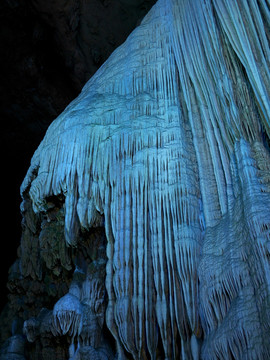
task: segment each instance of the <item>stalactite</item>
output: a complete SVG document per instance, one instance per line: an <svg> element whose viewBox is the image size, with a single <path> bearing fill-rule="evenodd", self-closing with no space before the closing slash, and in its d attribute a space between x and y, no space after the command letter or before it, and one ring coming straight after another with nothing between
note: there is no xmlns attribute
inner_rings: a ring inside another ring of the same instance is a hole
<svg viewBox="0 0 270 360"><path fill-rule="evenodd" d="M46 212L48 197L63 194L65 198L65 237L68 245L76 246L79 232L97 225L104 215L107 244L106 287L108 297L106 324L116 341L119 354L127 351L135 359L155 359L160 338L165 359L267 359L270 355L270 349L266 334L269 330L269 270L270 237L269 150L262 133L269 137L269 52L267 28L270 19L265 1L204 0L159 0L140 25L86 84L82 92L53 123L33 157L30 168L22 185L22 196L31 196L34 212ZM84 310L78 297L68 294L54 306L54 326L60 334L80 335ZM93 290L85 283L83 292Z"/></svg>
<svg viewBox="0 0 270 360"><path fill-rule="evenodd" d="M72 290L62 298L55 304L53 312L53 326L56 332L61 335L65 335L67 334L73 337L80 334L82 326L83 309L78 297L80 292L76 288L75 294Z"/></svg>

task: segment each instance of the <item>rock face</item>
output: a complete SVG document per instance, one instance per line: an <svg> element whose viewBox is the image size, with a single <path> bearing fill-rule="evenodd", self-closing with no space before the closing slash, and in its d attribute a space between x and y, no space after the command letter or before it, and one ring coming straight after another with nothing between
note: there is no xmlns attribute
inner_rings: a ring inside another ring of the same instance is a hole
<svg viewBox="0 0 270 360"><path fill-rule="evenodd" d="M130 1L116 0L111 1L91 0L52 0L45 1L23 0L1 0L0 5L0 74L1 78L0 89L0 116L2 124L0 138L1 151L6 154L2 161L2 167L8 170L8 176L2 180L2 185L5 191L2 195L2 200L5 205L5 211L1 218L3 227L9 228L8 237L13 240L7 242L6 251L0 254L0 264L1 275L0 284L1 289L0 309L6 301L4 294L6 282L7 269L14 261L16 257L16 250L20 240L20 225L21 218L19 209L21 200L19 188L27 170L33 153L43 137L49 125L79 93L86 82L96 71L112 52L117 47L124 41L130 32L134 29L156 0L143 1L139 0Z"/></svg>
<svg viewBox="0 0 270 360"><path fill-rule="evenodd" d="M265 1L252 2L228 0L159 0L122 46L115 51L84 87L81 93L51 125L34 155L21 189L22 198L23 234L18 259L11 269L8 286L10 290L9 306L2 315L4 337L10 336L2 349L1 359L14 359L13 354L30 359L104 359L270 359L269 326L270 240L269 65L269 12Z"/></svg>

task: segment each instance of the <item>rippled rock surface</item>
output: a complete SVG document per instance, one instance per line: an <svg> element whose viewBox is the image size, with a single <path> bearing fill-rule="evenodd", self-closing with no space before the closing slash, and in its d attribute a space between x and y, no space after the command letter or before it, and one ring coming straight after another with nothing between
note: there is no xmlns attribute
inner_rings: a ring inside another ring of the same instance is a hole
<svg viewBox="0 0 270 360"><path fill-rule="evenodd" d="M254 2L227 0L159 0L123 45L116 50L84 87L81 93L52 124L34 155L21 189L23 201L22 210L25 225L18 260L11 269L9 284L12 300L19 319L24 321L25 347L31 359L40 351L59 349L58 359L125 359L265 359L270 357L269 330L270 180L269 129L269 12L265 1ZM35 304L36 314L31 314L31 301ZM18 322L14 335L21 329Z"/></svg>

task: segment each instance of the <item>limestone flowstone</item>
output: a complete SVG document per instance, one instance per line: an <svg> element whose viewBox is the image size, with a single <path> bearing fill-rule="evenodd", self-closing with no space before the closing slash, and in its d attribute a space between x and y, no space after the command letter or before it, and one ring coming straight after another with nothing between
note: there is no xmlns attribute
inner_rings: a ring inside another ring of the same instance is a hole
<svg viewBox="0 0 270 360"><path fill-rule="evenodd" d="M265 0L159 0L122 46L117 49L84 87L81 93L52 124L34 155L21 189L22 197L30 196L35 213L47 213L49 197L64 196L66 246L78 247L79 233L104 224L107 239L106 286L106 326L115 339L118 359L128 355L134 359L238 359L270 359L269 331L270 327L269 278L270 234L269 139L270 135L269 68L269 8ZM87 289L103 303L104 289L87 275L76 296L69 293L56 304L53 312L55 328L63 335L78 336L78 342L72 352L72 359L81 358L87 349L82 350L79 335L83 328L83 314L90 305L82 305L82 295ZM90 355L96 346L94 341L87 344ZM91 304L91 315L97 310Z"/></svg>

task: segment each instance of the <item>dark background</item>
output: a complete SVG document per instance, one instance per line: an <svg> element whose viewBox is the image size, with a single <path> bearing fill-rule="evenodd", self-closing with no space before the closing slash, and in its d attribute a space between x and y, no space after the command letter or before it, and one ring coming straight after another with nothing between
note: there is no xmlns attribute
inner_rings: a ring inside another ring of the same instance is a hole
<svg viewBox="0 0 270 360"><path fill-rule="evenodd" d="M8 276L8 270L16 258L21 235L20 186L30 164L31 157L42 139L49 125L79 93L82 87L108 57L127 37L157 0L0 0L0 78L1 164L1 225L0 278L0 310L7 301L6 283Z"/></svg>

